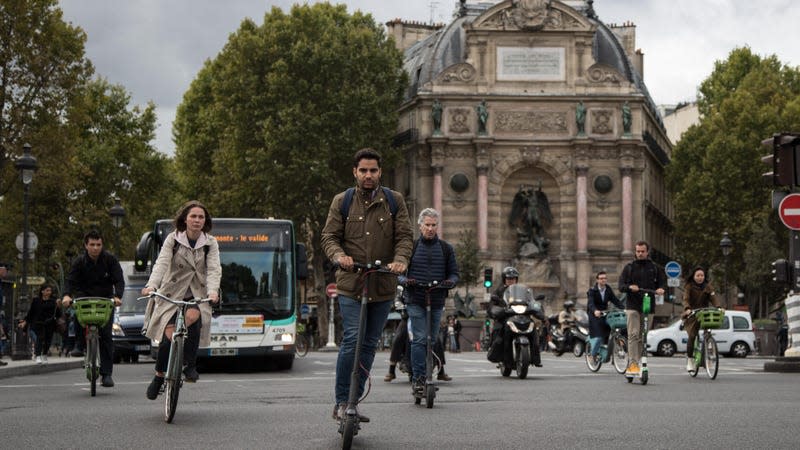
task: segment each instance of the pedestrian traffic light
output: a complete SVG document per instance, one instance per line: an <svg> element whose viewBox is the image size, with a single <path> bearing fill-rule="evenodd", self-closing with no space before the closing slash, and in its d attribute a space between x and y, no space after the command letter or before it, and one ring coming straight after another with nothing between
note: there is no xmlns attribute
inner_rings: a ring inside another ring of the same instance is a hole
<svg viewBox="0 0 800 450"><path fill-rule="evenodd" d="M771 171L763 174L762 176L768 185L777 186L795 186L800 185L800 155L797 155L798 146L800 146L800 135L793 133L776 133L773 137L763 140L762 145L772 149L772 153L762 157L761 160Z"/></svg>
<svg viewBox="0 0 800 450"><path fill-rule="evenodd" d="M491 267L486 267L484 270L484 287L488 289L492 287L493 272L493 268Z"/></svg>
<svg viewBox="0 0 800 450"><path fill-rule="evenodd" d="M787 285L791 284L792 274L791 266L787 260L783 259L778 259L772 263L772 267L773 281L779 284L783 285Z"/></svg>

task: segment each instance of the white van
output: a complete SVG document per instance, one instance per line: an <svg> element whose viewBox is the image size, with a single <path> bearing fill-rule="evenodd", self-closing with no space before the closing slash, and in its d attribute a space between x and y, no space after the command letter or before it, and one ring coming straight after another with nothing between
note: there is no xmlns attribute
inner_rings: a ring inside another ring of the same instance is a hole
<svg viewBox="0 0 800 450"><path fill-rule="evenodd" d="M755 338L750 312L743 311L726 310L721 328L712 331L718 346L718 351L722 354L738 357L745 357L755 349ZM686 353L688 334L683 328L682 320L678 319L666 327L652 330L647 333L647 351L657 356L671 356L677 353Z"/></svg>

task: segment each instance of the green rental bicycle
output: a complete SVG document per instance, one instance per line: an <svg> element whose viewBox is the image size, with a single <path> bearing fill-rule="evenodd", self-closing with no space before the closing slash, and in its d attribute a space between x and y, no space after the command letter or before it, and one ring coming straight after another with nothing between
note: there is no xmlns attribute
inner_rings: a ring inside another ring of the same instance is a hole
<svg viewBox="0 0 800 450"><path fill-rule="evenodd" d="M164 418L166 423L171 423L174 417L177 408L179 393L183 383L183 374L182 376L184 347L185 340L188 334L188 330L185 321L185 311L188 306L198 305L202 303L211 302L210 298L186 300L175 300L154 291L147 296L139 297L139 300L154 298L158 298L178 306L174 330L170 347L167 369L162 387L162 391L165 395L165 413Z"/></svg>
<svg viewBox="0 0 800 450"><path fill-rule="evenodd" d="M724 316L724 312L720 309L713 307L708 308L695 309L687 318L694 316L699 324L699 329L703 331L695 337L693 356L695 364L694 370L689 372L692 377L696 377L700 367L705 367L707 373L710 379L714 380L717 376L719 361L719 357L717 345L711 330L720 328L722 324Z"/></svg>
<svg viewBox="0 0 800 450"><path fill-rule="evenodd" d="M99 378L100 363L99 346L99 340L100 330L109 320L114 307L114 303L113 299L98 297L82 297L74 299L74 308L78 322L81 326L86 328L86 350L84 358L84 367L86 376L90 383L90 391L92 397L96 396L97 379Z"/></svg>

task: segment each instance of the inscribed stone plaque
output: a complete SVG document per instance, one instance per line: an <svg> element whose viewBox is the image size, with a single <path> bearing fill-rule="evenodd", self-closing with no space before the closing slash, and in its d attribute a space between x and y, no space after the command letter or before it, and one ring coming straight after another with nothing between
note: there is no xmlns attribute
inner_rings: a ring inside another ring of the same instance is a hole
<svg viewBox="0 0 800 450"><path fill-rule="evenodd" d="M524 47L497 47L497 79L512 81L565 81L565 49L558 47L538 47L534 48Z"/></svg>

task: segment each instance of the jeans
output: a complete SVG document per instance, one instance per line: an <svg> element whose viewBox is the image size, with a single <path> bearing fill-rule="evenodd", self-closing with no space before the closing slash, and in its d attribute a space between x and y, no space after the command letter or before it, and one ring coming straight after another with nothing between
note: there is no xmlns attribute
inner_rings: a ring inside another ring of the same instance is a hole
<svg viewBox="0 0 800 450"><path fill-rule="evenodd" d="M439 324L443 312L443 308L431 308L431 321L430 326L426 332L426 308L417 304L409 304L407 307L412 336L411 351L412 379L426 378L426 363L427 341L428 335L430 334L432 347L437 340L437 335L440 328Z"/></svg>
<svg viewBox="0 0 800 450"><path fill-rule="evenodd" d="M335 399L337 404L346 403L348 399L358 333L360 310L360 301L339 294L339 306L342 319L343 335L337 360L335 388ZM364 390L365 383L373 363L377 346L393 302L387 301L373 302L367 303L364 339L361 346L358 397L360 398Z"/></svg>

